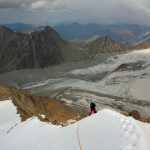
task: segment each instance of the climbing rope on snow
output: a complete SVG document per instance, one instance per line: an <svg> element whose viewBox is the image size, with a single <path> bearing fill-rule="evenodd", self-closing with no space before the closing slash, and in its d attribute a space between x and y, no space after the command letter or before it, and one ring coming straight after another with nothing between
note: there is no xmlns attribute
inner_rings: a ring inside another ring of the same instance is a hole
<svg viewBox="0 0 150 150"><path fill-rule="evenodd" d="M79 128L81 121L78 125L77 132L78 139L80 150L82 150L82 148L79 135Z"/></svg>

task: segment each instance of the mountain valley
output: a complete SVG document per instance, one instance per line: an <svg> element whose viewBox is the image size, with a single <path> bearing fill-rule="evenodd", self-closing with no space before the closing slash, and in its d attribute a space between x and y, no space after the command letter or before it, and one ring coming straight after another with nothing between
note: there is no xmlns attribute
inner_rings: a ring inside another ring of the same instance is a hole
<svg viewBox="0 0 150 150"><path fill-rule="evenodd" d="M44 30L39 31L35 31L30 29L23 29L19 31L14 31L8 28L0 27L0 72L6 72L15 70L26 69L37 69L49 67L55 65L59 65L63 63L74 62L79 62L98 57L98 55L113 53L117 53L130 51L134 49L142 49L150 47L149 41L144 42L139 44L132 47L118 42L107 36L102 37L100 36L94 36L87 40L82 41L78 42L74 42L63 40L59 34L54 30L50 27L46 26Z"/></svg>
<svg viewBox="0 0 150 150"><path fill-rule="evenodd" d="M38 31L32 29L22 29L15 31L5 27L0 27L0 126L0 149L7 150L45 149L51 149L55 150L62 149L68 150L73 149L100 149L98 148L109 149L113 147L118 150L122 149L139 150L144 147L147 150L149 149L150 130L150 98L149 90L150 86L150 50L149 46L148 33L144 36L148 40L135 46L131 46L118 42L107 36L101 36L97 35L85 40L73 41L66 41L54 30L48 26L43 29ZM91 101L95 101L98 113L89 116ZM90 144L91 136L95 138L92 145Z"/></svg>

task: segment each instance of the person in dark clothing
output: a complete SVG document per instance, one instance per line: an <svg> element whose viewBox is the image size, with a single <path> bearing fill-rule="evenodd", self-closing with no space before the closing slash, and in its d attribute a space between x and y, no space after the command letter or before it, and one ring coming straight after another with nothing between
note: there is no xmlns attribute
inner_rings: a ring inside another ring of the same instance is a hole
<svg viewBox="0 0 150 150"><path fill-rule="evenodd" d="M96 105L94 101L91 101L90 106L91 110L90 111L89 117L92 113L92 112L97 113L97 110L95 109Z"/></svg>

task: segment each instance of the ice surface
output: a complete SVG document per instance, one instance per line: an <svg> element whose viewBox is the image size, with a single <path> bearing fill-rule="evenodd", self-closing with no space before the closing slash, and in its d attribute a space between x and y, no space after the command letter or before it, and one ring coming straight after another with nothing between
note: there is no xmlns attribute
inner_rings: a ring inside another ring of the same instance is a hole
<svg viewBox="0 0 150 150"><path fill-rule="evenodd" d="M132 99L143 100L149 101L150 92L148 90L150 86L149 87L150 77L150 49L144 49L142 50L134 51L109 57L108 60L102 63L102 62L92 66L80 69L71 70L65 73L65 76L58 76L55 78L49 78L30 83L24 83L24 85L22 85L23 89L29 91L33 93L36 93L44 91L48 91L57 90L65 88L70 88L75 89L84 90L106 94ZM123 64L129 64L125 71L113 71L117 68ZM134 63L136 69L134 70L130 65L130 63ZM101 75L105 74L107 71L107 74L102 78L101 79ZM140 65L139 69L138 65Z"/></svg>
<svg viewBox="0 0 150 150"><path fill-rule="evenodd" d="M77 69L69 72L69 73L76 74L85 74L83 75L89 74L87 75L100 74L108 71L112 71L122 64L129 63L131 63L145 60L147 65L148 64L150 63L150 49L145 49L143 50L135 51L124 54L118 55L111 57L105 62L101 64L96 65L98 66L94 66L87 68L81 69Z"/></svg>
<svg viewBox="0 0 150 150"><path fill-rule="evenodd" d="M150 102L150 91L149 93L150 85L150 78L145 79L147 78L143 79L139 79L130 87L133 89L132 93L134 97L140 99L145 100L149 100Z"/></svg>

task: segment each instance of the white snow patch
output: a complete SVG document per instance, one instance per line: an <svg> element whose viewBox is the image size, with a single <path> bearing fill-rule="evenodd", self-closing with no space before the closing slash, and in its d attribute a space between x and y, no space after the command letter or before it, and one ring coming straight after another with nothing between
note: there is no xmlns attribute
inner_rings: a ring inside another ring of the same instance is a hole
<svg viewBox="0 0 150 150"><path fill-rule="evenodd" d="M71 124L76 122L76 120L72 119L71 119L67 121L67 124Z"/></svg>
<svg viewBox="0 0 150 150"><path fill-rule="evenodd" d="M149 34L150 34L150 32L147 32L143 35L145 36Z"/></svg>
<svg viewBox="0 0 150 150"><path fill-rule="evenodd" d="M44 80L39 82L35 82L28 84L27 85L29 86L22 89L36 88L43 86L49 83L51 81L56 79L47 79L49 80ZM23 85L26 86L26 84Z"/></svg>
<svg viewBox="0 0 150 150"><path fill-rule="evenodd" d="M45 116L46 115L41 114L39 114L44 120Z"/></svg>

